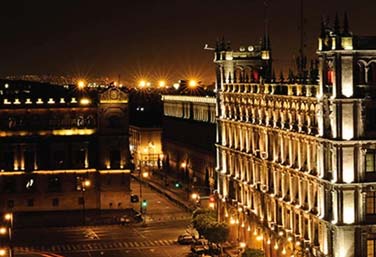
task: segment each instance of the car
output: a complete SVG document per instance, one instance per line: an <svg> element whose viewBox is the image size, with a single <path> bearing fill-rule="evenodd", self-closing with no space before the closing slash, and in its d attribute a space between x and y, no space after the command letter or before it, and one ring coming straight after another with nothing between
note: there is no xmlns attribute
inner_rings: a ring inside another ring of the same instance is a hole
<svg viewBox="0 0 376 257"><path fill-rule="evenodd" d="M120 223L123 225L131 223L131 218L127 215L122 215L124 216L120 217Z"/></svg>
<svg viewBox="0 0 376 257"><path fill-rule="evenodd" d="M208 253L209 249L208 245L193 245L195 244L191 245L191 252L197 255L201 255L206 254Z"/></svg>
<svg viewBox="0 0 376 257"><path fill-rule="evenodd" d="M200 252L203 251L206 253L209 251L209 247L208 240L201 238L200 239L194 240L194 241L191 245L191 251L195 253L198 251Z"/></svg>
<svg viewBox="0 0 376 257"><path fill-rule="evenodd" d="M222 253L221 248L218 244L212 243L210 243L209 246L209 250L210 254L215 255L220 255Z"/></svg>
<svg viewBox="0 0 376 257"><path fill-rule="evenodd" d="M183 234L178 236L178 240L177 240L179 244L192 244L194 241L194 237L191 235L187 234Z"/></svg>

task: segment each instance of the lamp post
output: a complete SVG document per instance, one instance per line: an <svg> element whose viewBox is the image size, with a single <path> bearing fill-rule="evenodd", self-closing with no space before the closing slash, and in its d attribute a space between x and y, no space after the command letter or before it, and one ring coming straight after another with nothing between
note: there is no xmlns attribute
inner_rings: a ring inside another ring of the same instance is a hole
<svg viewBox="0 0 376 257"><path fill-rule="evenodd" d="M142 188L142 178L147 178L149 175L147 171L142 172L140 168L139 175L139 186L140 192L139 190L140 198L140 212L141 214L143 209L142 202L143 204Z"/></svg>
<svg viewBox="0 0 376 257"><path fill-rule="evenodd" d="M12 241L13 225L13 213L9 212L4 214L4 220L8 223L9 227L8 228L9 244L9 248L10 248L9 252L9 256L13 256L13 248Z"/></svg>
<svg viewBox="0 0 376 257"><path fill-rule="evenodd" d="M91 181L87 179L83 179L82 177L81 182L81 186L82 198L83 214L83 225L85 225L86 221L86 209L85 205L86 203L85 198L85 194L86 188L90 187L91 183Z"/></svg>

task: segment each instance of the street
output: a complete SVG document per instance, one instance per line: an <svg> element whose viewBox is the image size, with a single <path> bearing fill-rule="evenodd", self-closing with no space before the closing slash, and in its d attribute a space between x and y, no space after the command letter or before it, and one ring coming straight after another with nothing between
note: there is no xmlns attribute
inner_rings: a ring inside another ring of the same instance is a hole
<svg viewBox="0 0 376 257"><path fill-rule="evenodd" d="M179 234L183 234L190 222L190 214L170 202L158 193L154 192L144 185L142 189L143 191L143 199L148 199L146 224L117 225L50 228L37 228L19 229L15 230L13 244L14 246L15 256L32 257L38 256L49 257L84 257L89 256L93 257L100 256L125 256L130 257L135 256L139 257L146 256L156 257L161 256L169 256L173 257L182 256L187 256L189 252L189 247L177 244L176 240ZM131 187L134 194L138 194L139 190L139 183L132 181ZM139 208L139 203L135 203L134 209Z"/></svg>

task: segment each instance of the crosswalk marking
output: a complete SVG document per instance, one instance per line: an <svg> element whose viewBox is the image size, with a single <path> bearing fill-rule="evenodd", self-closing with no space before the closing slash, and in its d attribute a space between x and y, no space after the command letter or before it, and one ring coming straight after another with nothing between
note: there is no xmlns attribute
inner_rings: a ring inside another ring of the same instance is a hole
<svg viewBox="0 0 376 257"><path fill-rule="evenodd" d="M71 244L52 245L46 246L43 245L30 247L20 246L14 248L16 253L22 253L34 251L42 251L61 252L59 253L66 252L71 252L89 250L111 249L124 248L138 248L163 246L169 246L175 244L175 240L156 240L154 241L150 240L145 241L138 241L128 242L122 241L102 242L104 243L99 242L76 244L69 243Z"/></svg>

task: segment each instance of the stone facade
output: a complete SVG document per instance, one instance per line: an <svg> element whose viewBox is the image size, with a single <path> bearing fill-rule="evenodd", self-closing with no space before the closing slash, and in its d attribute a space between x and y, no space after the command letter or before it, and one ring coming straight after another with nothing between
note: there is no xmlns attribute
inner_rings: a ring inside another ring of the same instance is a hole
<svg viewBox="0 0 376 257"><path fill-rule="evenodd" d="M217 165L220 219L230 222L232 229L232 236L241 242L245 242L251 247L262 248L267 256L332 256L336 257L375 256L375 196L375 138L374 111L376 92L373 88L376 84L376 37L353 37L348 31L347 19L343 31L322 28L318 50L320 79L318 86L305 83L272 83L273 78L269 72L260 77L254 75L263 70L270 70L270 65L264 57L262 52L271 50L262 46L238 51L216 46L215 60L217 71Z"/></svg>
<svg viewBox="0 0 376 257"><path fill-rule="evenodd" d="M125 208L128 203L126 197L130 190L129 179L130 155L129 151L128 120L128 94L122 90L114 87L108 87L104 89L94 88L79 89L75 86L61 86L28 82L1 81L0 89L2 93L0 99L0 188L2 192L0 198L0 209L5 211L60 210L67 210L81 208L83 191L87 191L85 196L87 208ZM86 188L81 187L84 180L89 180L91 185ZM123 182L117 186L118 180ZM116 195L118 199L110 199ZM109 191L112 196L108 196Z"/></svg>

